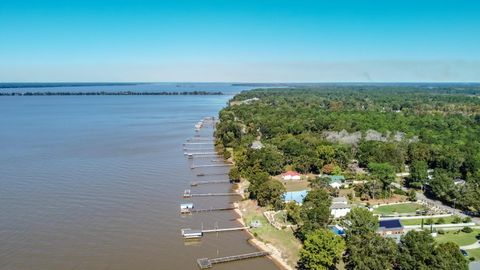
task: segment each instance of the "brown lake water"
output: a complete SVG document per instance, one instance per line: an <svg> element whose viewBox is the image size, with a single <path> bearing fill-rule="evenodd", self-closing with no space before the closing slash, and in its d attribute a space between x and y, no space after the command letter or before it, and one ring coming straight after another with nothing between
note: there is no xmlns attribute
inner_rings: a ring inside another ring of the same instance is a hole
<svg viewBox="0 0 480 270"><path fill-rule="evenodd" d="M244 232L231 232L205 235L201 241L185 243L180 234L180 228L212 228L217 224L220 228L239 226L233 211L201 213L185 216L179 214L179 203L193 202L197 208L226 207L235 197L212 197L184 199L182 193L194 180L227 180L225 175L197 177L198 173L225 173L229 168L189 169L193 162L184 156L183 143L195 134L193 125L204 116L216 116L232 95L220 96L74 96L0 97L0 269L25 270L45 270L86 269L92 270L171 269L198 269L195 259L203 257L210 258L256 251L247 241L249 236ZM213 269L278 269L267 257L239 262L215 265ZM191 85L180 90L219 90L228 93L238 92L242 88L214 84L210 85ZM193 187L191 192L229 192L231 187L228 183ZM134 88L140 90L179 90L163 85L147 85ZM212 158L196 160L194 164L212 164ZM85 91L98 89L90 86L74 89ZM211 136L211 130L204 129L201 136Z"/></svg>

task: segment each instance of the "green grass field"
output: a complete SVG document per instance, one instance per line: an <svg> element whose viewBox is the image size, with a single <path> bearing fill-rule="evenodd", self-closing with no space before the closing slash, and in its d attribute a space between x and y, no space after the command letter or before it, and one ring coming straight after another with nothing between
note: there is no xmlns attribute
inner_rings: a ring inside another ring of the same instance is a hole
<svg viewBox="0 0 480 270"><path fill-rule="evenodd" d="M387 215L396 213L403 214L409 214L407 213L415 214L416 211L425 208L421 205L416 203L406 203L402 204L386 205L380 206L374 209L374 213L379 214Z"/></svg>
<svg viewBox="0 0 480 270"><path fill-rule="evenodd" d="M477 241L476 236L480 233L480 229L474 229L473 232L469 233L459 232L457 230L453 231L447 231L442 235L440 234L435 238L437 242L441 243L446 242L453 242L461 246L469 245L474 243Z"/></svg>
<svg viewBox="0 0 480 270"><path fill-rule="evenodd" d="M251 202L244 204L245 210L243 218L246 224L250 224L252 220L259 220L263 226L256 228L250 229L251 232L255 234L257 238L267 243L271 243L275 246L280 249L287 259L288 263L292 266L295 266L299 258L299 253L301 246L300 241L293 236L293 231L289 229L282 230L278 230L271 226L265 217L256 208L252 206Z"/></svg>
<svg viewBox="0 0 480 270"><path fill-rule="evenodd" d="M401 220L402 225L406 226L413 225L421 225L421 223L422 219L403 219L405 220ZM453 219L453 216L448 216L450 217L443 217L444 221L445 221L444 224L447 224L452 223ZM432 219L434 223L439 219L437 218L432 218ZM429 226L425 224L425 221L428 219L424 219L424 222L425 226Z"/></svg>
<svg viewBox="0 0 480 270"><path fill-rule="evenodd" d="M478 249L467 250L468 254L468 257L474 257L476 261L480 260L480 248Z"/></svg>

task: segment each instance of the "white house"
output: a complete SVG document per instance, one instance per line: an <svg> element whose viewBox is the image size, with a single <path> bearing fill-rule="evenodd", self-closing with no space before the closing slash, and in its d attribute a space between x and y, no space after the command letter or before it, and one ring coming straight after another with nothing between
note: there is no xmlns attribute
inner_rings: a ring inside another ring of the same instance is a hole
<svg viewBox="0 0 480 270"><path fill-rule="evenodd" d="M255 150L259 150L263 148L264 147L262 143L259 141L258 140L254 141L251 145L251 148Z"/></svg>
<svg viewBox="0 0 480 270"><path fill-rule="evenodd" d="M301 178L301 174L297 172L293 171L288 171L284 173L281 176L283 180L300 180Z"/></svg>
<svg viewBox="0 0 480 270"><path fill-rule="evenodd" d="M351 206L348 203L348 202L347 198L343 197L339 197L335 198L332 198L332 204L330 208L331 212L331 214L334 218L338 218L346 216L350 211L351 210Z"/></svg>

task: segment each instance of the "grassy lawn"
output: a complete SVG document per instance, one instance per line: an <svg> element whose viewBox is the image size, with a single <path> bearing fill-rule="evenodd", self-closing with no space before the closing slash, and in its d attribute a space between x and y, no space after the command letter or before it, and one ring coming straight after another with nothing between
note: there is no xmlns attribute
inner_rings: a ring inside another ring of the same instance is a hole
<svg viewBox="0 0 480 270"><path fill-rule="evenodd" d="M422 219L403 219L405 220L401 220L402 225L406 226L413 225L421 225L421 223ZM454 218L453 216L448 216L450 217L443 217L444 222L445 220L444 224L447 224L452 223L452 222ZM433 221L435 225L435 222L439 219L437 218L432 218ZM424 225L427 226L429 226L425 224L425 221L428 219L424 219Z"/></svg>
<svg viewBox="0 0 480 270"><path fill-rule="evenodd" d="M279 223L283 225L291 225L291 223L287 221L286 220L286 213L285 211L281 211L277 213L274 216L274 220Z"/></svg>
<svg viewBox="0 0 480 270"><path fill-rule="evenodd" d="M249 230L260 240L266 243L270 243L280 250L282 253L282 257L287 258L288 264L294 268L299 258L299 251L301 248L301 244L299 240L294 237L292 230L288 229L282 230L278 230L269 224L266 218L263 216L261 208L257 207L256 203L250 200L240 202L240 207L242 210L244 222L249 225L252 220L259 220L262 225L261 227Z"/></svg>
<svg viewBox="0 0 480 270"><path fill-rule="evenodd" d="M468 257L474 257L476 261L480 260L480 248L478 249L467 250L468 254Z"/></svg>
<svg viewBox="0 0 480 270"><path fill-rule="evenodd" d="M283 184L286 189L286 191L299 191L307 189L311 189L309 187L309 181L307 180L288 180L276 179L279 181Z"/></svg>
<svg viewBox="0 0 480 270"><path fill-rule="evenodd" d="M480 229L474 229L473 232L469 233L459 232L457 230L453 231L445 231L445 234L441 235L440 233L435 239L437 239L435 240L441 243L446 242L453 242L461 246L469 245L474 243L477 241L476 236L480 233Z"/></svg>
<svg viewBox="0 0 480 270"><path fill-rule="evenodd" d="M386 205L380 206L374 209L374 213L379 214L383 214L385 215L397 213L404 214L410 213L414 214L417 210L423 209L423 206L419 204L415 203L406 203L402 204Z"/></svg>

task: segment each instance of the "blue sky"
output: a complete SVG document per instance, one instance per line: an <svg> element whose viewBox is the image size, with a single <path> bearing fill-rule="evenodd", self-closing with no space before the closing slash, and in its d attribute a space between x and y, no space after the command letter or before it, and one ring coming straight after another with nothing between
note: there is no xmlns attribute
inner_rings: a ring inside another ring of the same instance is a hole
<svg viewBox="0 0 480 270"><path fill-rule="evenodd" d="M280 0L190 0L162 1L130 0L105 1L1 0L0 6L0 81L190 81L295 82L356 81L378 82L391 81L480 81L480 1L451 0L401 0L324 1Z"/></svg>

